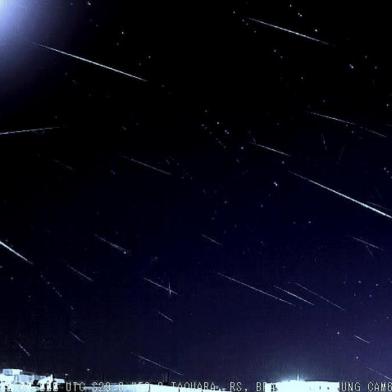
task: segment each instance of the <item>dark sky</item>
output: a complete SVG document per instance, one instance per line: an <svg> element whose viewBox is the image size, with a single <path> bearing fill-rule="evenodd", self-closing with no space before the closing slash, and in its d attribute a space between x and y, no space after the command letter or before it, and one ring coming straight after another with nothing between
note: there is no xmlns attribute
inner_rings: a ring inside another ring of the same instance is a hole
<svg viewBox="0 0 392 392"><path fill-rule="evenodd" d="M2 309L0 320L0 367L15 367L91 380L160 380L168 370L172 380L240 381L279 380L301 375L309 379L372 379L392 376L392 274L390 237L392 228L392 85L389 43L392 32L387 5L327 2L196 1L0 0L0 294ZM143 78L145 82L49 49L56 49ZM250 17L294 32L251 21Z"/></svg>

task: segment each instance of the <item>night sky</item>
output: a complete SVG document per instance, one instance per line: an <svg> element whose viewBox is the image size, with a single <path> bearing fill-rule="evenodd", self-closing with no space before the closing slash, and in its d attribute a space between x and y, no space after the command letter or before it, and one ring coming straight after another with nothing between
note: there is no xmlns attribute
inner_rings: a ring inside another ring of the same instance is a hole
<svg viewBox="0 0 392 392"><path fill-rule="evenodd" d="M274 2L193 0L164 2L121 0L0 0L0 367L14 367L78 379L122 381L129 380L200 380L226 384L231 380L247 382L288 379L299 375L308 379L389 379L392 375L392 250L390 239L392 228L392 58L389 46L392 29L387 5L332 2L278 1Z"/></svg>

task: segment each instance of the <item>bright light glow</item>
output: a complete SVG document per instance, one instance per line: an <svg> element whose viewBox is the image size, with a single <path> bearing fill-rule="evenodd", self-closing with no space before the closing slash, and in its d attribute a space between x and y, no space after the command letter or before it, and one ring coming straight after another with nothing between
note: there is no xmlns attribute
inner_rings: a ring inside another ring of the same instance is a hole
<svg viewBox="0 0 392 392"><path fill-rule="evenodd" d="M313 391L322 392L339 392L339 382L317 381L291 380L288 380L284 381L265 385L265 391L268 392L272 391L283 392L315 392Z"/></svg>
<svg viewBox="0 0 392 392"><path fill-rule="evenodd" d="M10 0L0 0L0 32L3 33L5 29L6 25L10 24L9 23L10 15L9 8L10 10Z"/></svg>
<svg viewBox="0 0 392 392"><path fill-rule="evenodd" d="M39 40L42 36L50 35L48 29L54 27L58 28L58 22L63 20L63 16L60 20L60 7L54 6L55 1L31 0L0 0L0 47L8 44L12 47L16 43L22 43L26 44L29 42ZM0 53L0 59L10 58L9 46L6 53Z"/></svg>
<svg viewBox="0 0 392 392"><path fill-rule="evenodd" d="M10 1L11 0L0 0L0 11L2 11L9 5Z"/></svg>
<svg viewBox="0 0 392 392"><path fill-rule="evenodd" d="M27 9L24 3L19 0L0 0L0 43L6 43L9 37L14 35L14 33L19 27L22 22L21 18Z"/></svg>
<svg viewBox="0 0 392 392"><path fill-rule="evenodd" d="M289 381L284 381L279 384L279 389L277 390L284 392L302 392L306 391L306 381L300 380L287 380Z"/></svg>

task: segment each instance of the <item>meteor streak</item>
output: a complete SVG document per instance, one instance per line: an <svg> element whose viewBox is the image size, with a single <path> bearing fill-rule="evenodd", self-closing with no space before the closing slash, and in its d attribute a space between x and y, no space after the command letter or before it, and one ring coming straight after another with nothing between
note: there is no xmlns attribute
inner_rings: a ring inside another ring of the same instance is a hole
<svg viewBox="0 0 392 392"><path fill-rule="evenodd" d="M325 137L323 133L321 133L321 138L325 151L329 150L328 149Z"/></svg>
<svg viewBox="0 0 392 392"><path fill-rule="evenodd" d="M108 240L107 239L96 234L94 236L99 240L102 242L107 244L116 250L121 252L122 254L127 255L129 252L129 250L123 247Z"/></svg>
<svg viewBox="0 0 392 392"><path fill-rule="evenodd" d="M86 280L88 280L90 282L94 282L94 280L90 277L78 270L72 266L68 264L67 267L72 271L78 275Z"/></svg>
<svg viewBox="0 0 392 392"><path fill-rule="evenodd" d="M256 143L250 143L253 144L255 146L256 146L265 150L273 152L287 157L291 157L291 155L284 152L280 150L267 146Z"/></svg>
<svg viewBox="0 0 392 392"><path fill-rule="evenodd" d="M61 127L43 127L41 128L36 128L19 130L11 131L6 131L0 132L0 136L14 135L18 134L29 133L33 133L44 132L50 130L58 129Z"/></svg>
<svg viewBox="0 0 392 392"><path fill-rule="evenodd" d="M331 45L329 42L323 41L313 37L294 31L286 28L268 23L258 19L252 18L247 18L250 20L257 23L276 29L282 31L301 37L310 40L314 41L327 46Z"/></svg>
<svg viewBox="0 0 392 392"><path fill-rule="evenodd" d="M134 354L136 357L144 361L152 364L162 369L167 370L177 375L183 376L183 374L178 372L177 371L163 365L159 363L145 357L141 355L135 354Z"/></svg>
<svg viewBox="0 0 392 392"><path fill-rule="evenodd" d="M392 219L392 216L385 213L380 210L369 205L365 203L350 197L350 196L344 194L328 187L308 178L294 172L290 171L290 173L301 179L306 181L330 192L352 202L370 210L374 212L387 218Z"/></svg>
<svg viewBox="0 0 392 392"><path fill-rule="evenodd" d="M29 260L25 257L13 249L5 243L4 242L0 240L0 246L2 246L22 260L31 265L34 265L34 263Z"/></svg>
<svg viewBox="0 0 392 392"><path fill-rule="evenodd" d="M332 116L327 115L316 112L310 112L312 111L308 112L308 113L314 116L330 120L341 123L343 124L357 127L367 132L371 133L380 137L387 138L387 136L379 132L373 130L361 125L354 122L339 118Z"/></svg>
<svg viewBox="0 0 392 392"><path fill-rule="evenodd" d="M129 73L122 71L117 69L88 59L75 55L66 52L58 49L41 44L37 44L35 43L34 45L38 46L45 49L73 58L102 68L105 69L109 70L122 75L141 81L146 82L147 80Z"/></svg>
<svg viewBox="0 0 392 392"><path fill-rule="evenodd" d="M314 295L328 303L333 306L343 311L347 311L344 308L336 304L328 299L317 293L298 283L293 283L296 285L306 291Z"/></svg>
<svg viewBox="0 0 392 392"><path fill-rule="evenodd" d="M368 367L367 368L368 370L380 376L384 377L384 378L392 381L392 378L391 378L388 376L372 368Z"/></svg>
<svg viewBox="0 0 392 392"><path fill-rule="evenodd" d="M169 287L166 287L156 282L151 280L152 279L144 278L144 280L155 286L164 290L168 292L170 297L173 294L178 295L178 293L171 289L170 284L169 282Z"/></svg>
<svg viewBox="0 0 392 392"><path fill-rule="evenodd" d="M274 287L277 289L282 291L291 296L308 304L312 306L314 306L314 303L311 302L291 292L281 288L275 285Z"/></svg>
<svg viewBox="0 0 392 392"><path fill-rule="evenodd" d="M375 249L380 250L382 251L383 249L378 246L364 240L353 236L351 238L356 241L363 244L364 245L368 247L370 247Z"/></svg>
<svg viewBox="0 0 392 392"><path fill-rule="evenodd" d="M122 158L123 158L129 161L145 167L158 172L165 175L170 176L173 174L156 167L151 165L137 160L133 158L128 157L123 155Z"/></svg>
<svg viewBox="0 0 392 392"><path fill-rule="evenodd" d="M172 323L174 322L174 320L165 314L159 311L158 310L158 314L165 319Z"/></svg>
<svg viewBox="0 0 392 392"><path fill-rule="evenodd" d="M369 204L382 210L389 211L387 212L392 212L392 209L387 208L379 204L372 202L369 201Z"/></svg>
<svg viewBox="0 0 392 392"><path fill-rule="evenodd" d="M31 355L29 351L27 351L27 350L21 343L17 342L18 347L26 354L26 356L30 357Z"/></svg>
<svg viewBox="0 0 392 392"><path fill-rule="evenodd" d="M362 342L367 343L365 344L370 344L371 342L365 339L364 339L357 335L353 335L353 337Z"/></svg>
<svg viewBox="0 0 392 392"><path fill-rule="evenodd" d="M224 245L213 238L208 236L205 234L201 234L202 237L212 243L219 246L223 246Z"/></svg>
<svg viewBox="0 0 392 392"><path fill-rule="evenodd" d="M70 332L70 333L75 339L81 343L85 343L80 337L71 331Z"/></svg>
<svg viewBox="0 0 392 392"><path fill-rule="evenodd" d="M312 111L308 112L308 113L314 116L330 120L334 121L348 125L356 126L357 124L353 122L335 117L323 114L316 112L310 112Z"/></svg>
<svg viewBox="0 0 392 392"><path fill-rule="evenodd" d="M290 302L275 296L262 290L250 285L240 281L234 278L228 276L222 273L218 272L217 274L222 277L226 279L231 281L248 288L252 290L267 296L276 300L287 304L291 306L296 306Z"/></svg>
<svg viewBox="0 0 392 392"><path fill-rule="evenodd" d="M53 162L56 164L69 171L73 171L72 172L75 170L72 166L68 165L61 161L56 159L53 159Z"/></svg>

